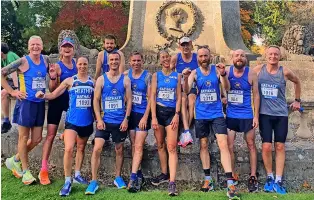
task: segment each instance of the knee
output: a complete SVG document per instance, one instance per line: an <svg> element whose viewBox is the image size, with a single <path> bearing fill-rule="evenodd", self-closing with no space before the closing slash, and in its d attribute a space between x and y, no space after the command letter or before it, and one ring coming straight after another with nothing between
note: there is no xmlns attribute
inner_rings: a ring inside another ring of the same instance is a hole
<svg viewBox="0 0 314 200"><path fill-rule="evenodd" d="M80 152L84 152L85 148L85 145L83 144L79 144L81 145L77 145L77 151Z"/></svg>
<svg viewBox="0 0 314 200"><path fill-rule="evenodd" d="M19 135L19 141L21 142L25 142L26 144L29 138L28 136L24 135Z"/></svg>
<svg viewBox="0 0 314 200"><path fill-rule="evenodd" d="M143 147L145 146L141 145L135 145L134 148L135 148L135 152L138 153L142 153L143 151Z"/></svg>
<svg viewBox="0 0 314 200"><path fill-rule="evenodd" d="M33 141L32 139L32 142L35 146L39 144L42 140L42 136L41 136L37 138L36 137Z"/></svg>
<svg viewBox="0 0 314 200"><path fill-rule="evenodd" d="M265 142L262 146L262 151L268 153L272 152L272 144L271 143L269 144L265 144Z"/></svg>
<svg viewBox="0 0 314 200"><path fill-rule="evenodd" d="M187 99L186 95L182 95L182 105L185 105L187 103Z"/></svg>
<svg viewBox="0 0 314 200"><path fill-rule="evenodd" d="M120 145L115 147L116 155L118 156L122 156L123 154L123 147L124 146Z"/></svg>
<svg viewBox="0 0 314 200"><path fill-rule="evenodd" d="M176 145L177 144L168 144L167 146L168 152L169 154L173 154L177 152Z"/></svg>
<svg viewBox="0 0 314 200"><path fill-rule="evenodd" d="M52 142L54 140L55 136L55 134L49 134L46 136L46 140L50 142Z"/></svg>
<svg viewBox="0 0 314 200"><path fill-rule="evenodd" d="M64 151L66 152L64 153L71 154L73 153L73 148L75 147L71 146L66 146Z"/></svg>
<svg viewBox="0 0 314 200"><path fill-rule="evenodd" d="M99 157L102 151L102 148L100 148L94 147L93 151L93 155L97 156L98 157Z"/></svg>
<svg viewBox="0 0 314 200"><path fill-rule="evenodd" d="M157 145L158 151L166 150L165 149L165 145L164 141L162 142L158 142Z"/></svg>
<svg viewBox="0 0 314 200"><path fill-rule="evenodd" d="M220 151L225 150L229 150L229 146L228 145L227 140L219 140L218 143L218 145L220 149Z"/></svg>
<svg viewBox="0 0 314 200"><path fill-rule="evenodd" d="M200 151L208 151L208 144L206 143L201 143L200 146Z"/></svg>
<svg viewBox="0 0 314 200"><path fill-rule="evenodd" d="M284 152L285 150L285 144L281 143L276 143L275 146L276 152Z"/></svg>
<svg viewBox="0 0 314 200"><path fill-rule="evenodd" d="M233 152L234 146L234 144L232 143L229 144L228 142L228 148L230 152Z"/></svg>
<svg viewBox="0 0 314 200"><path fill-rule="evenodd" d="M252 141L247 141L247 146L250 152L251 151L255 151L256 147L255 149L255 143L252 139Z"/></svg>

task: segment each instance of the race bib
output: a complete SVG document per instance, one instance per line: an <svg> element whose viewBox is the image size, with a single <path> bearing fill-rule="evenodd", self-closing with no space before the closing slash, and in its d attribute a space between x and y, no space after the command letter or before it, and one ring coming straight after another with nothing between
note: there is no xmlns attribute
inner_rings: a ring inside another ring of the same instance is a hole
<svg viewBox="0 0 314 200"><path fill-rule="evenodd" d="M132 97L132 103L139 104L143 103L142 102L142 96L141 95L137 95L133 94Z"/></svg>
<svg viewBox="0 0 314 200"><path fill-rule="evenodd" d="M231 90L228 94L228 102L233 103L239 104L243 104L243 93L242 91L235 93L232 91Z"/></svg>
<svg viewBox="0 0 314 200"><path fill-rule="evenodd" d="M79 98L77 99L76 100L76 107L84 108L91 107L91 99L87 99Z"/></svg>
<svg viewBox="0 0 314 200"><path fill-rule="evenodd" d="M262 94L264 97L265 98L272 99L276 99L278 95L278 88L267 87L263 87L262 85L261 90Z"/></svg>
<svg viewBox="0 0 314 200"><path fill-rule="evenodd" d="M164 99L167 100L174 100L174 91L159 91L158 94L158 98Z"/></svg>
<svg viewBox="0 0 314 200"><path fill-rule="evenodd" d="M217 101L217 93L213 93L215 92L211 93L201 93L200 96L200 101L202 102L206 102L204 103L209 102L213 102Z"/></svg>
<svg viewBox="0 0 314 200"><path fill-rule="evenodd" d="M109 101L105 101L105 109L109 110L118 109L122 109L122 100L111 100Z"/></svg>
<svg viewBox="0 0 314 200"><path fill-rule="evenodd" d="M45 89L46 87L46 83L44 79L42 80L32 80L32 89L36 90Z"/></svg>

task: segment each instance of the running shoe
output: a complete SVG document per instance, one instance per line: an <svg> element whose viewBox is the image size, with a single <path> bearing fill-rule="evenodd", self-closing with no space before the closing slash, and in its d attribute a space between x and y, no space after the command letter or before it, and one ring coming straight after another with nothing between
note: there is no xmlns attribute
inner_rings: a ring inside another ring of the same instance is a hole
<svg viewBox="0 0 314 200"><path fill-rule="evenodd" d="M73 183L79 184L83 184L88 185L88 181L87 181L80 175L79 175L75 177L74 176Z"/></svg>
<svg viewBox="0 0 314 200"><path fill-rule="evenodd" d="M67 181L67 183L66 181L59 193L60 196L68 196L70 194L71 190L71 182Z"/></svg>
<svg viewBox="0 0 314 200"><path fill-rule="evenodd" d="M230 200L240 200L240 197L234 184L230 184L227 188L227 196L229 199Z"/></svg>
<svg viewBox="0 0 314 200"><path fill-rule="evenodd" d="M151 182L153 185L157 186L163 183L169 182L169 175L166 175L162 173L160 175L155 178L153 178Z"/></svg>
<svg viewBox="0 0 314 200"><path fill-rule="evenodd" d="M234 185L238 185L239 179L239 175L235 173L233 176L234 181Z"/></svg>
<svg viewBox="0 0 314 200"><path fill-rule="evenodd" d="M282 186L284 185L283 184L282 181L278 181L277 183L274 183L273 189L276 193L281 194L287 194L286 188Z"/></svg>
<svg viewBox="0 0 314 200"><path fill-rule="evenodd" d="M202 192L206 192L214 190L214 184L212 179L210 180L205 180L203 185L201 189Z"/></svg>
<svg viewBox="0 0 314 200"><path fill-rule="evenodd" d="M85 192L86 195L94 195L96 191L97 191L99 187L97 182L96 180L92 180L88 186Z"/></svg>
<svg viewBox="0 0 314 200"><path fill-rule="evenodd" d="M39 181L40 179L40 184L45 185L47 185L51 183L51 180L50 182L48 171L45 171L41 170L38 176Z"/></svg>
<svg viewBox="0 0 314 200"><path fill-rule="evenodd" d="M21 161L16 162L14 159L14 156L11 157L6 159L5 164L8 169L12 171L13 175L17 178L22 178L23 174L23 172L21 166Z"/></svg>
<svg viewBox="0 0 314 200"><path fill-rule="evenodd" d="M168 189L168 195L171 196L177 196L178 194L177 189L176 191L176 186L175 182L169 182Z"/></svg>
<svg viewBox="0 0 314 200"><path fill-rule="evenodd" d="M264 191L267 192L274 192L274 179L272 177L268 176L266 182L264 186Z"/></svg>
<svg viewBox="0 0 314 200"><path fill-rule="evenodd" d="M29 185L36 181L36 180L32 175L29 170L26 170L25 174L24 172L23 174L22 181L25 185Z"/></svg>
<svg viewBox="0 0 314 200"><path fill-rule="evenodd" d="M259 186L257 178L255 176L251 176L248 181L248 191L251 192L257 192L258 190L258 186Z"/></svg>
<svg viewBox="0 0 314 200"><path fill-rule="evenodd" d="M9 122L3 122L3 124L1 126L1 134L7 133L12 127L11 123Z"/></svg>
<svg viewBox="0 0 314 200"><path fill-rule="evenodd" d="M115 184L118 189L122 189L126 188L126 185L122 177L120 175L118 178L117 176L115 180L114 181L114 186Z"/></svg>
<svg viewBox="0 0 314 200"><path fill-rule="evenodd" d="M178 145L184 148L190 144L194 143L193 142L192 136L190 132L188 130L187 132L183 132L180 136L179 140Z"/></svg>
<svg viewBox="0 0 314 200"><path fill-rule="evenodd" d="M140 188L138 184L138 181L136 180L130 180L128 186L128 190L130 193L134 193L138 192Z"/></svg>
<svg viewBox="0 0 314 200"><path fill-rule="evenodd" d="M137 179L139 190L141 190L141 189L145 184L145 180L143 176L138 176L138 179Z"/></svg>

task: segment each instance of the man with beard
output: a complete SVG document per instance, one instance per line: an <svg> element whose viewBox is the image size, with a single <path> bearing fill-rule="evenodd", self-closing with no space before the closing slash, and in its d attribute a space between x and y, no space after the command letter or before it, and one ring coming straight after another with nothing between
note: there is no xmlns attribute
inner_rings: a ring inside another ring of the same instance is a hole
<svg viewBox="0 0 314 200"><path fill-rule="evenodd" d="M244 132L244 134L250 154L251 175L248 181L248 189L250 192L254 192L258 190L258 183L256 174L257 162L257 154L255 143L255 130L258 126L259 110L260 99L259 97L257 75L253 70L250 70L248 66L245 66L247 62L246 56L244 51L240 49L233 51L232 56L233 64L228 71L228 79L230 83L230 90L227 95L227 109L226 120L228 131L228 144L231 157L232 169L233 176L235 180L239 179L235 173L234 158L234 143L236 135L236 132ZM251 97L251 91L253 91L254 116L253 113Z"/></svg>
<svg viewBox="0 0 314 200"><path fill-rule="evenodd" d="M267 64L256 66L254 69L258 76L258 81L260 97L260 103L259 120L260 132L262 140L262 156L267 175L266 183L264 187L264 191L269 192L276 192L280 194L286 194L286 189L283 187L282 178L285 162L285 143L288 131L288 112L285 94L286 84L287 80L288 80L294 83L295 93L295 101L290 106L293 111L299 110L300 106L301 84L299 78L287 67L280 66L279 61L281 56L280 47L271 44L266 50L266 58ZM274 133L274 138L276 158L275 157L276 169L276 178L274 178L272 167L272 153L273 131Z"/></svg>
<svg viewBox="0 0 314 200"><path fill-rule="evenodd" d="M216 65L210 65L210 51L207 46L200 46L197 52L199 67L191 72L184 74L184 92L189 93L194 82L195 82L199 91L196 98L195 117L196 137L200 139L200 156L205 175L205 179L204 184L201 190L207 192L214 189L213 181L210 175L210 158L208 148L208 138L212 132L215 134L220 151L222 165L224 169L227 179L227 195L229 199L239 199L232 175L232 169L230 151L229 153L227 138L227 129L222 109L222 105L220 93L220 82L226 91L229 91L230 85L228 79L228 73L225 69L224 64L220 63Z"/></svg>
<svg viewBox="0 0 314 200"><path fill-rule="evenodd" d="M103 44L104 50L100 52L99 53L97 59L96 65L95 80L101 75L101 70L103 74L104 73L109 71L109 63L108 65L109 60L108 57L109 53L114 52L118 52L120 56L121 60L119 67L119 72L122 73L124 72L125 61L124 54L119 50L118 49L117 44L117 40L115 36L110 34L107 34L103 39Z"/></svg>

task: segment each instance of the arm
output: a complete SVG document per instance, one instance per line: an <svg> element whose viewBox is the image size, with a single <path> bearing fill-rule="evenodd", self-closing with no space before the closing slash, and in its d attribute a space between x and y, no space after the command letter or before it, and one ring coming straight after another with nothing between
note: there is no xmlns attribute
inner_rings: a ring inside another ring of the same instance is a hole
<svg viewBox="0 0 314 200"><path fill-rule="evenodd" d="M185 75L184 76L184 85L183 89L186 94L188 94L190 91L192 87L193 83L196 78L197 74L196 76L196 70L194 70L188 75L189 74Z"/></svg>
<svg viewBox="0 0 314 200"><path fill-rule="evenodd" d="M179 122L179 116L181 105L182 90L181 89L181 74L178 74L178 80L176 92L177 99L176 100L176 110L175 110L176 112L170 124L171 124L172 130L176 130L178 128Z"/></svg>
<svg viewBox="0 0 314 200"><path fill-rule="evenodd" d="M51 93L47 94L44 95L44 98L48 100L52 100L58 97L64 93L66 89L67 89L72 85L73 79L74 78L70 77L66 79Z"/></svg>
<svg viewBox="0 0 314 200"><path fill-rule="evenodd" d="M146 80L147 86L147 106L143 117L149 118L148 117L150 113L151 107L151 83L152 75L149 73L148 72L145 82Z"/></svg>
<svg viewBox="0 0 314 200"><path fill-rule="evenodd" d="M56 79L53 80L49 77L50 78L48 88L49 86L49 91L52 92L60 85L60 83L58 79L58 78L61 74L61 70L59 65L57 64L53 64L52 63L51 68L55 67L56 72L57 76Z"/></svg>
<svg viewBox="0 0 314 200"><path fill-rule="evenodd" d="M96 63L96 67L95 78L93 79L97 80L101 73L101 69L103 61L103 56L104 52L102 51L98 53L97 61Z"/></svg>
<svg viewBox="0 0 314 200"><path fill-rule="evenodd" d="M129 78L130 77L124 76L124 83L125 93L125 97L127 102L125 118L124 119L120 126L120 130L122 131L126 131L128 127L128 122L131 111L132 105L132 95L131 86L131 82Z"/></svg>
<svg viewBox="0 0 314 200"><path fill-rule="evenodd" d="M125 63L125 59L124 54L120 51L117 52L120 54L120 62L119 71L122 75L124 73Z"/></svg>
<svg viewBox="0 0 314 200"><path fill-rule="evenodd" d="M252 78L252 85L253 97L254 115L253 124L253 128L257 128L258 126L259 120L258 122L259 116L260 98L258 87L258 80L256 72L250 70L250 74Z"/></svg>
<svg viewBox="0 0 314 200"><path fill-rule="evenodd" d="M286 68L284 68L284 73L287 79L294 83L295 93L295 99L300 99L301 93L301 84L299 79L290 69ZM297 101L295 100L291 105L293 111L298 110L299 110L301 106L299 101Z"/></svg>
<svg viewBox="0 0 314 200"><path fill-rule="evenodd" d="M158 124L156 114L156 101L157 85L157 76L155 72L152 77L151 92L150 101L151 105L152 121L152 125L153 129L157 129L158 128ZM155 124L154 122L155 120Z"/></svg>
<svg viewBox="0 0 314 200"><path fill-rule="evenodd" d="M126 70L122 73L126 76L128 76L129 70Z"/></svg>
<svg viewBox="0 0 314 200"><path fill-rule="evenodd" d="M217 73L219 74L219 77L218 77L222 85L222 88L226 91L228 92L230 89L230 83L228 79L229 73L228 71L225 71L225 73L220 73L222 72ZM223 75L225 76L222 76Z"/></svg>
<svg viewBox="0 0 314 200"><path fill-rule="evenodd" d="M98 121L97 123L101 121L102 121L101 112L100 104L101 98L101 93L103 86L104 79L103 76L101 76L97 79L94 92L93 106L96 119Z"/></svg>
<svg viewBox="0 0 314 200"><path fill-rule="evenodd" d="M177 59L177 55L175 55L171 57L170 68L174 71L176 68Z"/></svg>

